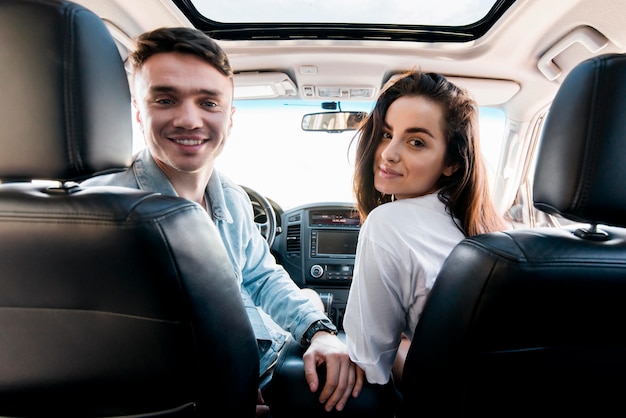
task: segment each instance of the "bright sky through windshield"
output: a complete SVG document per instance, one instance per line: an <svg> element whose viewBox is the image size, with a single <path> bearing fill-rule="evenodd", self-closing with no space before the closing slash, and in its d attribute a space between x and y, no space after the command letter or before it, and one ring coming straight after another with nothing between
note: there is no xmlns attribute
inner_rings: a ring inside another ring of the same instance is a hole
<svg viewBox="0 0 626 418"><path fill-rule="evenodd" d="M323 111L315 102L308 106L268 101L265 106L259 106L259 101L250 101L248 106L243 102L234 103L237 108L234 117L233 128L223 153L217 160L216 167L236 182L250 187L262 194L276 201L285 209L315 201L352 201L352 159L349 154L349 144L356 131L349 131L341 133L313 132L306 132L301 129L301 118L306 113ZM343 106L343 110L369 111L371 107L368 102L358 105Z"/></svg>

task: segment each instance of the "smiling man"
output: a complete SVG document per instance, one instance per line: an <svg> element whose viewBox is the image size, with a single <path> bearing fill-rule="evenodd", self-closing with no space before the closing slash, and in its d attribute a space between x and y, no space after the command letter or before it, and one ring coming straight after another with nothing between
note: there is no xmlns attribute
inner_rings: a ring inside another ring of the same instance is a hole
<svg viewBox="0 0 626 418"><path fill-rule="evenodd" d="M83 182L84 186L103 185L118 185L182 197L197 203L205 209L218 228L242 290L242 297L257 338L261 373L267 373L290 337L304 346L304 373L311 392L317 392L320 384L316 366L326 364L326 381L318 396L326 410L342 410L350 396L357 396L363 384L363 373L350 360L346 346L336 335L336 328L324 313L320 303L316 303L296 285L282 266L278 265L254 222L249 197L243 189L214 169L216 159L223 150L231 130L235 110L233 106L233 72L227 56L217 43L200 31L187 28L163 28L141 35L137 41L137 48L131 55L133 66L132 83L135 114L147 147L137 155L130 169L124 172L100 176ZM258 415L267 414L267 406L261 404L257 409Z"/></svg>

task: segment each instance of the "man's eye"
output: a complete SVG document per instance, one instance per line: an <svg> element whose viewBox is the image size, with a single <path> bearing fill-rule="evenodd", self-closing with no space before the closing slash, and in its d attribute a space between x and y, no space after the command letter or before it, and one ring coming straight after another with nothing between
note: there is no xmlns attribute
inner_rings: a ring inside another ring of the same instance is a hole
<svg viewBox="0 0 626 418"><path fill-rule="evenodd" d="M203 101L203 106L208 107L215 107L218 105L214 102L208 101L204 102Z"/></svg>
<svg viewBox="0 0 626 418"><path fill-rule="evenodd" d="M165 105L174 103L173 102L173 101L169 99L159 99L155 100L156 103Z"/></svg>

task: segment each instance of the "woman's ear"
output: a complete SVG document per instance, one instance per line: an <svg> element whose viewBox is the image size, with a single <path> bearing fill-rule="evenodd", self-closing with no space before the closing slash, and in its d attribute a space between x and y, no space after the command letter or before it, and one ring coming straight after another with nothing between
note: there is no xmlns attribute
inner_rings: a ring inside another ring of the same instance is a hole
<svg viewBox="0 0 626 418"><path fill-rule="evenodd" d="M460 167L458 163L454 163L456 164L446 165L448 166L444 167L442 174L447 177L452 176Z"/></svg>

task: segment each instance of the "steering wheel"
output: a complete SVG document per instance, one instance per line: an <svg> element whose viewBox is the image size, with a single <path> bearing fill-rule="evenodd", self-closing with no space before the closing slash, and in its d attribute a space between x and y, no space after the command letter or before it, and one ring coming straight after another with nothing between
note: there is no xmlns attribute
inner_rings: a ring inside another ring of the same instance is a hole
<svg viewBox="0 0 626 418"><path fill-rule="evenodd" d="M248 195L252 203L254 221L262 235L270 247L272 246L277 232L277 221L275 212L269 200L259 193L249 187L241 186Z"/></svg>

